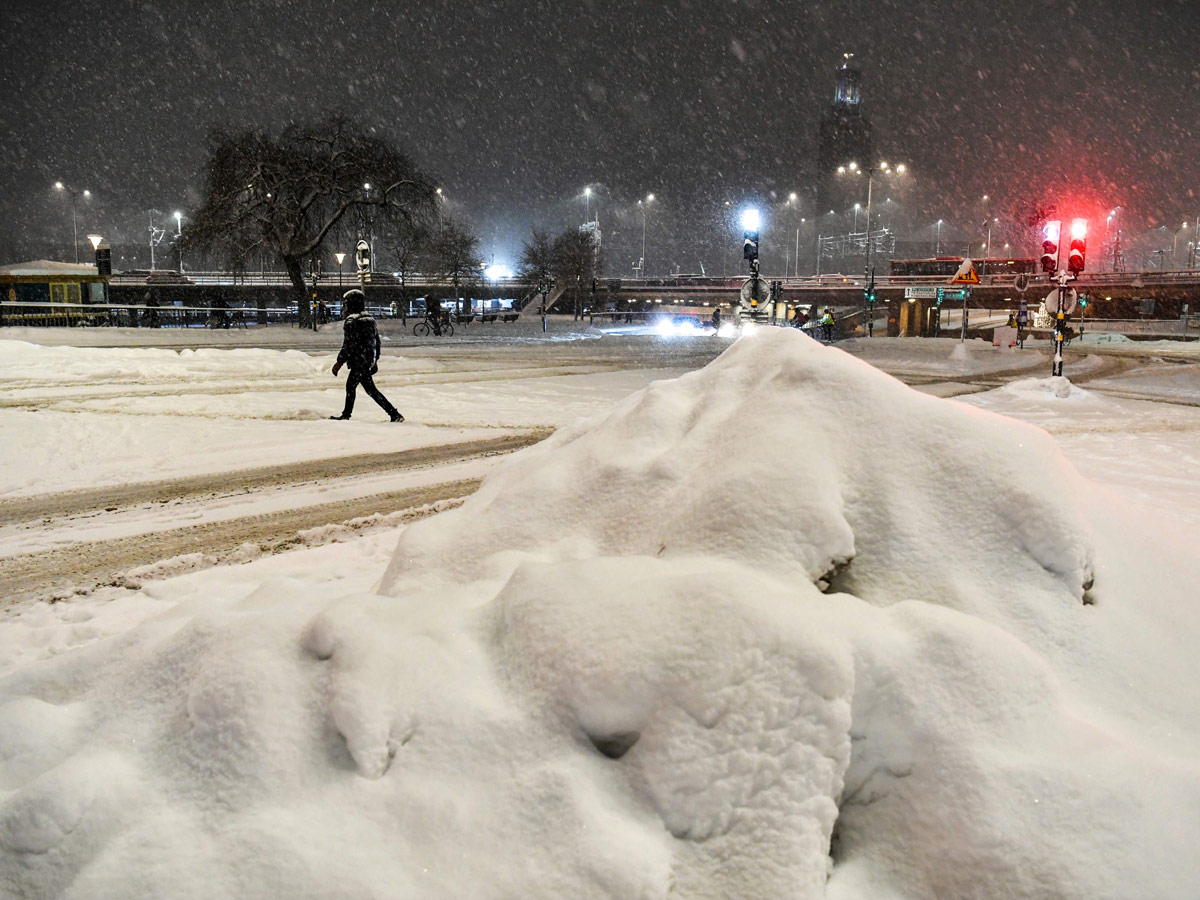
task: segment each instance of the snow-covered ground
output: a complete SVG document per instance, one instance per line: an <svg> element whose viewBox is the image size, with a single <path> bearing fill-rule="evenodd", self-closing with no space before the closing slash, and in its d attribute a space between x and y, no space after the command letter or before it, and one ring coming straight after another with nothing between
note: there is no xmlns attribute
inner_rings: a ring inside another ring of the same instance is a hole
<svg viewBox="0 0 1200 900"><path fill-rule="evenodd" d="M1200 575L1200 408L1162 400L1196 401L1196 366L1155 364L1111 372L1102 358L1068 357L1067 371L1098 373L1094 387L1045 378L1046 356L947 341L854 341L843 354L789 330L763 329L700 370L727 342L651 344L652 336L560 334L562 345L436 351L394 346L381 367L380 385L413 423L394 428L364 396L352 423L324 421L341 403L330 350L230 350L62 349L0 343L0 490L10 503L72 489L128 490L131 482L202 478L256 466L406 454L555 426L554 436L520 452L314 480L309 473L249 494L0 522L0 556L70 553L78 543L180 533L181 517L242 516L486 474L480 490L415 523L357 530L337 521L302 534L291 553L245 551L239 564L176 567L58 603L20 601L0 619L0 887L15 896L678 897L1192 897L1200 876L1200 729L1197 580ZM930 385L1004 385L950 401L920 394L863 363L863 359Z"/></svg>

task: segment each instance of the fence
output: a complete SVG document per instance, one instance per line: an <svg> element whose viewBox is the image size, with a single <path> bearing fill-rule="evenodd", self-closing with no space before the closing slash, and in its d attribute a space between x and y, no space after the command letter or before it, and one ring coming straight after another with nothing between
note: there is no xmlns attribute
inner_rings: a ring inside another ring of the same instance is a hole
<svg viewBox="0 0 1200 900"><path fill-rule="evenodd" d="M222 328L298 324L299 318L296 305L257 307L249 303L214 306L111 304L38 303L2 301L0 305L0 326L51 327L78 327ZM483 323L516 321L520 310L492 301L477 303L466 315L456 315L456 308L449 300L442 305L460 325L476 320ZM377 319L422 318L425 314L424 300L395 306L368 306L367 311ZM328 305L319 325L340 318L340 303Z"/></svg>
<svg viewBox="0 0 1200 900"><path fill-rule="evenodd" d="M1200 337L1200 316L1191 316L1184 318L1155 320L1095 319L1085 318L1079 321L1085 333L1090 332L1100 332L1133 335L1148 335Z"/></svg>
<svg viewBox="0 0 1200 900"><path fill-rule="evenodd" d="M0 303L0 326L59 327L93 326L102 327L164 327L169 328L214 327L245 327L251 325L290 324L299 322L296 306L277 308L257 308L251 305L218 307L108 304L35 303L4 301Z"/></svg>

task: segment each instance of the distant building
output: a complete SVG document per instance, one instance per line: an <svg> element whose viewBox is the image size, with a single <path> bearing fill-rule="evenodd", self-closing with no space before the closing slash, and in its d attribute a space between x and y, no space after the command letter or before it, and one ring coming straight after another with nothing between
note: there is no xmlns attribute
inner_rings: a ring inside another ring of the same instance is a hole
<svg viewBox="0 0 1200 900"><path fill-rule="evenodd" d="M0 324L44 324L65 315L64 308L54 304L104 303L106 278L100 275L96 266L45 260L34 260L0 267Z"/></svg>
<svg viewBox="0 0 1200 900"><path fill-rule="evenodd" d="M862 109L861 71L850 66L851 54L847 53L843 64L837 71L833 104L823 116L819 127L816 188L817 215L826 214L831 208L840 215L856 201L860 202L861 184L845 178L838 179L837 168L853 161L864 167L874 163L870 121L864 117Z"/></svg>

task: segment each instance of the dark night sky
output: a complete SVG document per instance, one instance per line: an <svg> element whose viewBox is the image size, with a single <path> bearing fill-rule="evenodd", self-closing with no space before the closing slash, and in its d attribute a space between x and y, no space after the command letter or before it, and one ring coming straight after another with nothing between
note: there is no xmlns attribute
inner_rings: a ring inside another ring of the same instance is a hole
<svg viewBox="0 0 1200 900"><path fill-rule="evenodd" d="M649 222L651 272L721 265L723 201L765 203L764 266L780 246L769 229L786 214L769 203L812 183L817 122L832 98L834 71L848 49L864 72L865 105L881 156L908 162L912 175L892 215L901 237L928 238L933 220L943 217L947 236L977 228L984 192L1006 224L1035 200L1057 203L1061 212L1096 216L1121 203L1129 235L1166 223L1170 232L1200 215L1200 6L1199 0L1112 0L1039 4L1021 0L851 0L833 4L765 0L665 2L503 0L485 3L178 0L87 2L4 0L1 23L0 261L70 254L70 203L50 187L57 178L95 194L80 204L80 231L100 230L115 246L144 242L147 210L186 210L197 201L208 129L213 125L266 127L341 109L395 137L443 184L453 206L474 224L488 253L509 262L533 223L554 230L582 221L584 184L596 191L611 273L625 273L640 251L641 221L634 203L649 190L658 195Z"/></svg>

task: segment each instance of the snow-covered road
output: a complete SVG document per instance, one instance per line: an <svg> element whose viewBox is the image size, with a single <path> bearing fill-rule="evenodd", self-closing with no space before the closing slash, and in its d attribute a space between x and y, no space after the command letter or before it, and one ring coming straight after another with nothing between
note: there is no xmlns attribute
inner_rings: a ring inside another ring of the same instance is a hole
<svg viewBox="0 0 1200 900"><path fill-rule="evenodd" d="M372 895L402 883L413 897L535 895L553 883L559 896L801 896L815 898L1190 896L1200 786L1194 706L1177 686L1195 682L1193 589L1200 538L1200 421L1193 360L1171 362L1154 350L1080 353L1066 367L1083 386L1046 378L1047 354L944 341L856 340L844 349L948 402L919 396L861 362L772 328L702 369L728 341L582 332L496 342L393 347L381 364L381 387L409 418L395 427L364 397L352 422L327 421L342 399L328 346L264 350L244 331L239 346L185 348L44 346L0 341L0 881L31 897L53 897L67 878L78 895L178 895L184 883L267 896ZM303 884L279 876L299 860Z"/></svg>
<svg viewBox="0 0 1200 900"><path fill-rule="evenodd" d="M6 342L0 373L0 494L8 500L0 521L0 582L7 600L65 595L127 581L128 570L174 572L173 556L189 555L192 567L231 559L236 545L246 542L279 551L298 530L356 521L355 534L413 512L397 506L414 497L443 501L487 472L495 459L650 383L704 365L729 343L710 337L664 339L644 328L601 331L559 322L545 335L528 323L443 342L416 342L394 327L377 382L409 418L400 429L389 425L365 397L350 424L325 419L341 402L341 380L329 375L335 331L313 333L287 329L197 333L136 330L22 329L18 336L40 342ZM846 342L845 349L934 395L950 396L1039 424L1057 434L1080 468L1125 495L1188 519L1199 516L1191 475L1198 438L1195 415L1177 405L1196 398L1197 366L1164 363L1160 356L1081 355L1072 359L1071 372L1117 395L1171 399L1170 405L1106 398L1062 403L1029 391L986 391L1044 368L1044 353L1001 351L976 342L869 340ZM1130 478L1129 447L1142 446L1136 475ZM115 347L75 347L65 342L78 338ZM132 348L154 338L166 346ZM305 349L271 349L281 343Z"/></svg>

